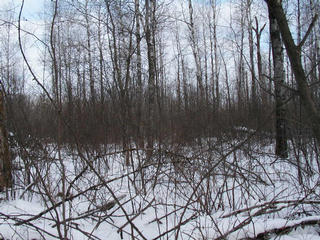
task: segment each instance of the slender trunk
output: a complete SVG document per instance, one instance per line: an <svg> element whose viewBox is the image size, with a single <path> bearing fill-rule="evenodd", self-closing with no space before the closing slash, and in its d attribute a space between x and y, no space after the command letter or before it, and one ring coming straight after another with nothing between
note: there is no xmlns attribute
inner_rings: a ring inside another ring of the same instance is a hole
<svg viewBox="0 0 320 240"><path fill-rule="evenodd" d="M270 34L271 42L272 46L273 62L273 67L274 71L273 78L275 86L276 114L276 145L275 154L282 158L287 158L288 156L287 138L286 127L286 118L285 120L286 112L285 100L286 98L284 88L283 86L285 81L284 60L282 42L279 27L276 19L274 13L270 7L269 8Z"/></svg>
<svg viewBox="0 0 320 240"><path fill-rule="evenodd" d="M8 138L8 134L6 124L6 112L4 100L4 95L2 87L0 87L0 191L2 191L6 188L10 187L12 184L12 174L11 176L12 166L11 159L9 149Z"/></svg>
<svg viewBox="0 0 320 240"><path fill-rule="evenodd" d="M244 86L245 79L244 60L243 54L244 48L244 32L245 31L241 30L240 50L240 51L238 67L237 87L238 105L238 111L241 116L244 109L245 100L244 102L244 96L245 90L244 92L245 84Z"/></svg>
<svg viewBox="0 0 320 240"><path fill-rule="evenodd" d="M176 92L178 100L178 104L177 108L179 115L181 111L181 78L180 67L181 69L180 62L180 57L178 54L177 59L177 87Z"/></svg>
<svg viewBox="0 0 320 240"><path fill-rule="evenodd" d="M248 30L249 50L250 60L251 80L251 97L250 101L251 109L254 117L256 115L257 105L257 99L258 101L256 94L256 79L255 72L254 53L253 33L252 19L251 14L251 0L247 0L247 14Z"/></svg>
<svg viewBox="0 0 320 240"><path fill-rule="evenodd" d="M99 7L98 24L98 38L99 56L99 67L100 93L100 101L101 107L104 103L104 99L105 97L104 90L104 64L103 49L102 32L101 23L102 25L101 16L101 10ZM102 107L101 110L103 109Z"/></svg>
<svg viewBox="0 0 320 240"><path fill-rule="evenodd" d="M90 95L90 99L94 107L95 101L95 80L93 74L92 54L91 51L92 51L91 46L91 38L90 25L88 11L88 0L86 0L85 7L85 16L86 24L87 42L88 61L89 67L89 77Z"/></svg>
<svg viewBox="0 0 320 240"><path fill-rule="evenodd" d="M146 28L145 30L145 34L147 46L148 70L149 75L148 80L148 120L146 132L147 134L147 159L150 160L153 151L155 132L154 126L155 122L155 106L156 108L155 99L155 91L156 71L155 38L154 34L155 34L155 5L156 5L155 0L145 0L145 6L146 10L145 23Z"/></svg>
<svg viewBox="0 0 320 240"><path fill-rule="evenodd" d="M212 18L211 15L209 20L210 40L210 60L211 64L212 92L213 97L215 106L215 110L218 111L220 107L220 99L219 78L219 70L218 51L217 30L217 5L216 0L210 0L211 7L212 11Z"/></svg>
<svg viewBox="0 0 320 240"><path fill-rule="evenodd" d="M207 108L209 106L209 102L208 85L208 66L207 49L207 41L206 36L207 34L205 30L205 25L203 25L203 37L204 55L204 71L205 89L205 103Z"/></svg>
<svg viewBox="0 0 320 240"><path fill-rule="evenodd" d="M142 113L143 93L142 72L142 67L141 46L141 37L140 30L141 32L140 21L140 0L135 0L135 5L136 27L136 33L135 31L136 37L136 51L137 61L136 65L137 69L137 131L138 143L139 147L144 147L144 135L142 125L143 118L142 117Z"/></svg>
<svg viewBox="0 0 320 240"><path fill-rule="evenodd" d="M228 108L228 112L231 113L232 104L231 103L231 93L229 81L228 70L227 64L222 54L221 53L221 57L225 72L225 80L227 91L227 98Z"/></svg>
<svg viewBox="0 0 320 240"><path fill-rule="evenodd" d="M204 89L202 79L201 63L199 53L199 48L197 42L195 30L193 15L193 11L192 2L193 1L189 0L189 22L188 26L190 33L190 38L192 51L196 67L196 77L199 90L198 96L200 100L200 106L202 106L204 97Z"/></svg>
<svg viewBox="0 0 320 240"><path fill-rule="evenodd" d="M255 20L256 25L253 29L255 32L256 37L257 59L258 80L260 86L262 86L262 92L261 90L262 99L262 103L266 103L266 88L267 84L264 81L262 65L261 48L261 38L262 32L264 29L266 25L265 23L261 29L259 29L258 19L256 17Z"/></svg>
<svg viewBox="0 0 320 240"><path fill-rule="evenodd" d="M217 31L217 26L216 21L217 23L216 17L217 19L216 13L216 9L214 9L214 22L213 26L214 52L214 73L215 79L214 77L215 87L216 103L216 107L218 111L220 107L220 96L219 79L219 70L218 63L219 65L218 58L218 50Z"/></svg>
<svg viewBox="0 0 320 240"><path fill-rule="evenodd" d="M188 100L187 81L187 77L185 63L184 56L182 51L181 46L179 35L179 31L177 30L175 34L176 36L176 41L177 47L178 57L181 67L178 68L181 68L182 87L183 100L184 110L186 112L188 108Z"/></svg>
<svg viewBox="0 0 320 240"><path fill-rule="evenodd" d="M314 47L311 49L313 57L312 67L314 67L314 75L315 81L320 79L320 63L319 65L320 59L320 25L318 24L314 26L313 33L312 35L314 40L310 42L312 42L314 43ZM316 1L316 3L314 0L310 0L310 3L311 13L313 16L317 14L319 12L320 8L320 3ZM317 93L318 97L320 97L320 93L318 89Z"/></svg>

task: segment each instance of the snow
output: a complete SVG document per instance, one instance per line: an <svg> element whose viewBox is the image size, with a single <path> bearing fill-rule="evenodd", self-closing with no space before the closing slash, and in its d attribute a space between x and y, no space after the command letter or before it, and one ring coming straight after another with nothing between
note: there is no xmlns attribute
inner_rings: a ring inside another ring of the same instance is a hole
<svg viewBox="0 0 320 240"><path fill-rule="evenodd" d="M250 142L235 152L229 150L242 141L224 143L223 151L203 150L200 159L198 147L185 147L176 155L170 154L173 150L169 149L156 156L153 162L146 162L142 151L132 151L134 166L124 166L124 153L106 146L110 151L103 156L99 153L93 151L85 156L78 151L62 149L59 155L56 146L47 146L45 152L37 152L38 159L30 166L31 182L26 182L25 165L28 161L17 157L15 163L21 166L15 173L15 186L8 200L3 200L0 204L0 232L4 239L56 239L63 235L65 228L68 239L133 239L172 239L215 239L226 234L226 240L253 238L259 234L273 229L291 226L298 226L280 236L270 234L270 239L319 239L320 228L315 224L304 225L299 223L307 221L320 221L320 215L317 207L319 174L314 171L313 175L305 176L305 185L298 185L296 167L289 161L277 160L271 153L273 145L262 146L254 142ZM252 155L246 154L249 148Z"/></svg>
<svg viewBox="0 0 320 240"><path fill-rule="evenodd" d="M287 236L275 236L270 239L273 240L307 240L305 239L312 240L318 240L319 238L319 234L314 227L307 227L303 228L299 227L286 235Z"/></svg>

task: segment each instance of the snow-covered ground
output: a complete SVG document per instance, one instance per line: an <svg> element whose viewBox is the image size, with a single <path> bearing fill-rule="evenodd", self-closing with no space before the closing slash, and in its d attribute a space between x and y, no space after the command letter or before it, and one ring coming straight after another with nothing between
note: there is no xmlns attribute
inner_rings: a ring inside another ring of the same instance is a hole
<svg viewBox="0 0 320 240"><path fill-rule="evenodd" d="M147 161L143 150L132 149L129 154L132 165L124 166L126 153L109 146L100 146L99 150L85 149L71 150L64 146L60 151L52 144L44 147L24 150L25 153L15 159L15 188L9 192L9 200L2 200L0 204L0 238L5 239L168 239L258 239L320 239L319 180L319 173L316 161L309 161L309 167L301 157L302 177L303 183L299 184L296 158L292 156L285 160L275 158L272 153L274 147L269 142L264 145L243 139L227 143L219 142L215 139L207 139L199 146L184 146L172 145L168 147L163 146L154 152L154 157ZM267 233L268 238L262 238L261 233Z"/></svg>

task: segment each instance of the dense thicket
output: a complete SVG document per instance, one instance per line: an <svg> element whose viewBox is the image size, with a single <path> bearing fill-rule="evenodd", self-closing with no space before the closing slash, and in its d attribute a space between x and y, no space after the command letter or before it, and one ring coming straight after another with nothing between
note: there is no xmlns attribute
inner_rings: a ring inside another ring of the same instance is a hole
<svg viewBox="0 0 320 240"><path fill-rule="evenodd" d="M5 30L2 34L1 77L7 98L9 126L10 130L22 139L39 138L50 142L59 139L65 143L79 142L85 144L118 143L129 149L134 142L141 148L148 137L157 142L192 142L204 137L234 136L245 129L255 129L260 137L272 139L275 134L275 108L272 57L268 28L268 16L266 8L258 8L260 1L190 1L186 3L182 1L169 2L165 1L73 1L62 0L55 2L45 2L46 9L52 9L40 16L45 26L39 37L44 43L37 50L41 57L41 63L33 66L35 77L30 75L23 66L14 34L16 12L3 13L7 19L1 27ZM289 136L310 137L308 118L301 106L290 64L285 56L284 89L287 127ZM302 55L310 86L315 100L319 99L319 24L317 22L303 48ZM307 29L313 15L319 7L318 1L301 1L297 2L288 1L287 10L292 14L291 27L299 39ZM35 38L24 32L25 45L34 44ZM36 77L39 84L29 80ZM27 21L21 25L28 26Z"/></svg>

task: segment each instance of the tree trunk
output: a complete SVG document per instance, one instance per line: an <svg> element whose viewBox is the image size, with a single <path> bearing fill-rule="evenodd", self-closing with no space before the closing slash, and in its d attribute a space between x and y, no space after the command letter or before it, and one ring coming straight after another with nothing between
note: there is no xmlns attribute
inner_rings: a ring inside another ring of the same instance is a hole
<svg viewBox="0 0 320 240"><path fill-rule="evenodd" d="M147 159L150 160L153 151L154 141L154 135L155 131L154 127L155 117L155 106L156 108L155 99L155 94L156 88L155 90L156 71L155 38L154 33L155 35L155 18L154 14L155 8L155 0L146 0L145 3L146 10L145 25L146 27L145 34L147 46L148 70L149 75L148 82L148 120L146 132L147 134Z"/></svg>
<svg viewBox="0 0 320 240"><path fill-rule="evenodd" d="M204 97L205 95L204 88L202 80L202 71L200 58L199 49L196 37L194 22L193 17L193 11L192 2L193 1L189 0L189 15L190 21L188 25L188 26L190 33L190 38L192 51L196 67L196 75L199 91L198 95L200 100L200 105L202 108L203 104Z"/></svg>
<svg viewBox="0 0 320 240"><path fill-rule="evenodd" d="M268 0L267 2L269 10L273 15L276 19L278 24L291 65L291 68L294 74L298 87L298 91L301 98L302 103L308 115L314 135L317 140L318 144L320 143L320 114L312 97L310 89L307 82L307 77L304 71L301 60L301 48L306 38L310 32L317 19L317 15L316 14L306 34L298 45L295 44L290 30L288 24L284 11L281 4L281 1L277 0Z"/></svg>
<svg viewBox="0 0 320 240"><path fill-rule="evenodd" d="M286 97L285 96L285 91L283 86L285 78L284 61L282 43L281 37L278 25L274 14L271 8L269 8L270 33L272 49L273 59L273 73L274 71L273 78L275 87L276 113L276 145L275 154L282 158L287 158L288 156L287 141L286 125L285 113L286 115L285 101Z"/></svg>
<svg viewBox="0 0 320 240"><path fill-rule="evenodd" d="M0 189L1 191L11 186L12 184L12 177L11 173L12 169L12 165L10 156L8 140L8 135L6 125L6 111L4 103L4 95L2 89L0 89Z"/></svg>
<svg viewBox="0 0 320 240"><path fill-rule="evenodd" d="M244 33L245 25L245 16L243 12L244 7L243 5L243 1L241 1L240 9L241 13L240 20L240 34L239 32L240 38L237 43L239 50L239 58L237 68L238 68L236 84L237 88L236 90L237 92L237 110L239 115L239 119L241 119L241 120L245 117L246 113L246 104L249 102L246 102L245 97L246 93L245 88L246 88L245 84L246 76L245 78L246 73L245 69L244 48L244 43L245 31Z"/></svg>
<svg viewBox="0 0 320 240"><path fill-rule="evenodd" d="M248 30L249 53L250 59L251 80L251 90L250 109L253 117L257 114L257 101L258 101L256 93L256 76L255 71L254 56L254 52L253 33L253 29L251 13L251 6L252 2L251 0L247 0L246 7L246 15L248 26L247 30Z"/></svg>
<svg viewBox="0 0 320 240"><path fill-rule="evenodd" d="M143 93L142 72L142 67L141 46L141 32L140 34L141 29L140 24L140 0L135 0L136 30L136 54L137 60L136 64L137 70L137 130L138 146L142 148L143 146L144 148L144 134L142 126L143 124L142 108L143 100Z"/></svg>
<svg viewBox="0 0 320 240"><path fill-rule="evenodd" d="M210 1L211 5L212 13L212 18L210 17L209 21L210 33L210 50L211 64L212 80L212 84L213 98L215 101L216 107L216 111L218 111L220 107L220 101L219 80L219 68L218 63L219 65L218 56L218 51L217 30L217 5L216 0L212 0Z"/></svg>
<svg viewBox="0 0 320 240"><path fill-rule="evenodd" d="M105 98L104 87L104 62L103 49L103 45L102 34L103 36L102 30L102 26L101 13L102 9L99 8L98 17L98 34L97 32L98 38L98 42L99 60L99 72L100 90L100 101L101 107L104 103ZM103 109L102 107L101 110ZM101 115L102 117L102 114Z"/></svg>
<svg viewBox="0 0 320 240"><path fill-rule="evenodd" d="M257 51L256 55L257 59L258 80L259 84L262 88L261 94L262 96L262 104L267 103L266 92L267 87L265 87L269 84L265 83L264 84L263 70L262 65L261 48L261 44L260 44L262 32L264 29L266 25L265 23L261 29L259 29L258 19L255 16L255 19L256 27L252 29L255 31L256 39L256 45Z"/></svg>
<svg viewBox="0 0 320 240"><path fill-rule="evenodd" d="M85 15L87 39L88 64L89 66L89 77L90 95L90 99L93 105L94 108L95 106L95 80L93 72L93 66L92 62L93 62L92 56L91 41L91 37L90 26L88 8L88 0L86 0L85 5Z"/></svg>

